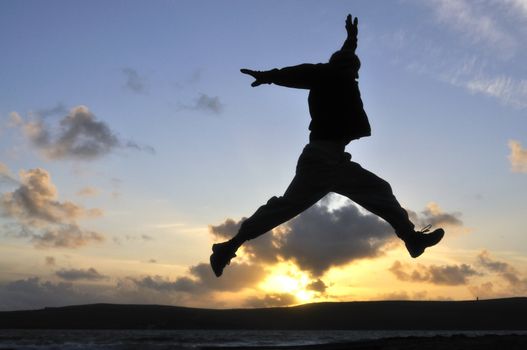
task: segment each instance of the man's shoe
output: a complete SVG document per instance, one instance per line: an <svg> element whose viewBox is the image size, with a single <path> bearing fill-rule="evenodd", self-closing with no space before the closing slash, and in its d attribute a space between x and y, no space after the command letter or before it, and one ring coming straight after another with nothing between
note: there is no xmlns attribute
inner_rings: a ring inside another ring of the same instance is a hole
<svg viewBox="0 0 527 350"><path fill-rule="evenodd" d="M407 235L403 239L405 243L406 247L412 258L416 258L420 256L424 251L428 247L434 246L440 242L444 235L444 230L440 228L433 231L429 233L427 233L430 229L432 225L428 225L420 231L416 231Z"/></svg>
<svg viewBox="0 0 527 350"><path fill-rule="evenodd" d="M235 251L233 251L232 246L227 242L222 243L213 244L212 249L213 253L210 257L210 263L213 271L217 278L221 276L226 265L229 265L232 258L236 257Z"/></svg>

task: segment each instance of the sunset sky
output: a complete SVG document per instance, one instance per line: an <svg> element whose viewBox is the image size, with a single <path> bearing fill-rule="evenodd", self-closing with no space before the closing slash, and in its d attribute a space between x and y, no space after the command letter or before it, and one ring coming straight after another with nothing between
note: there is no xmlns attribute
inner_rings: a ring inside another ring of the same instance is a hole
<svg viewBox="0 0 527 350"><path fill-rule="evenodd" d="M527 65L527 0L259 1L47 1L0 1L0 311L100 302L164 304L211 308L284 306L309 302L395 299L454 300L527 295ZM309 62L326 62L345 40L344 22L348 12L359 18L360 90L372 127L372 136L351 143L346 149L358 163L390 182L399 201L409 212L418 229L430 223L447 231L443 242L412 260L388 224L341 196L330 195L301 215L245 246L220 279L215 278L208 263L211 245L235 235L239 223L273 195L281 195L293 177L297 158L308 139L307 91L268 85L251 88L251 78L240 73L239 68L265 70Z"/></svg>

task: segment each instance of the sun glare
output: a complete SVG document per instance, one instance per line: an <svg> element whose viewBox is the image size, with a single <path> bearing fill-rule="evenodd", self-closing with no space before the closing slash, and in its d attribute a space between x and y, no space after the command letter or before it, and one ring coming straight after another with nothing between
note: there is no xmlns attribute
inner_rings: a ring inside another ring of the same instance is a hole
<svg viewBox="0 0 527 350"><path fill-rule="evenodd" d="M259 286L268 293L286 293L294 296L299 303L305 303L314 301L316 298L316 294L314 291L308 290L308 285L313 282L305 272L301 271L293 264L287 263L282 263L273 268L273 271L270 276Z"/></svg>

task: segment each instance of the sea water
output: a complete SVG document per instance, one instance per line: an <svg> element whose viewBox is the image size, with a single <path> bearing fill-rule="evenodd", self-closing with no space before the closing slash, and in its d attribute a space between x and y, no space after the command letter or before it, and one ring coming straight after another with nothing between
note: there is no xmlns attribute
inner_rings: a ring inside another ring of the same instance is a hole
<svg viewBox="0 0 527 350"><path fill-rule="evenodd" d="M373 330L369 331L329 330L308 331L288 330L0 330L0 349L25 349L46 350L55 349L78 350L90 349L99 350L144 349L148 350L181 349L198 349L204 347L234 347L291 346L339 343L344 343L362 340L412 336L429 337L440 335L447 336L462 334L468 336L480 336L490 334L504 335L511 334L527 335L527 331L391 331Z"/></svg>

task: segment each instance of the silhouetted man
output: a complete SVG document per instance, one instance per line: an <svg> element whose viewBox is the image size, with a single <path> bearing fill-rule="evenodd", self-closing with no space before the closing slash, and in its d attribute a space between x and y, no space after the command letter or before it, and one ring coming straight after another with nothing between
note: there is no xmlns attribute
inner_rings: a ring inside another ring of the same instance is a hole
<svg viewBox="0 0 527 350"><path fill-rule="evenodd" d="M347 37L341 49L333 54L328 63L306 64L267 71L240 70L255 79L251 86L255 87L264 84L273 84L293 88L310 89L308 101L311 118L309 142L298 159L295 176L282 197L273 197L242 223L238 233L229 241L212 245L213 253L210 258L211 267L217 277L221 276L225 267L235 255L238 248L246 241L256 238L299 214L314 204L330 192L336 192L349 198L366 209L387 221L394 228L396 235L404 241L407 249L413 258L420 256L426 248L437 244L443 238L444 232L441 228L427 234L430 225L420 231L415 231L406 211L402 208L394 196L389 183L363 168L357 163L351 161L351 155L344 151L346 145L353 140L371 135L370 125L361 100L357 79L360 61L355 52L357 45L358 21L348 14L346 22Z"/></svg>

